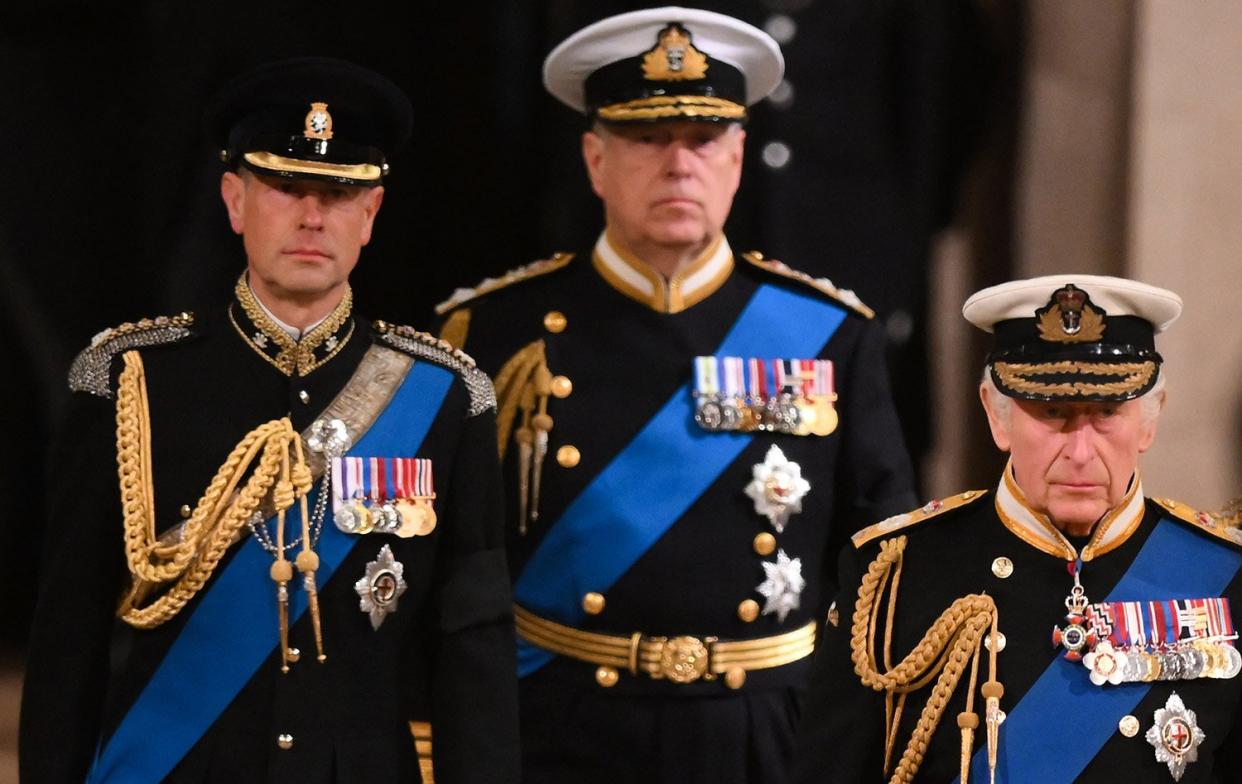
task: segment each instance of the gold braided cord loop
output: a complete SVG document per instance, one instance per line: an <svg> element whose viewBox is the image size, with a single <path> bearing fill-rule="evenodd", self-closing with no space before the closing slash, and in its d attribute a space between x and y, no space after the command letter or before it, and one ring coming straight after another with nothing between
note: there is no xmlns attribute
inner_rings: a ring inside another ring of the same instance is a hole
<svg viewBox="0 0 1242 784"><path fill-rule="evenodd" d="M973 594L956 599L937 619L914 648L894 666L891 662L891 647L897 590L907 537L901 536L880 543L880 554L869 566L860 586L852 620L850 645L852 661L863 685L886 694L886 738L885 771L889 766L905 696L935 681L907 745L889 782L910 782L914 777L925 756L928 744L967 666L971 666L971 686L967 701L967 712L959 717L964 755L973 741L974 726L966 717L971 715L979 649L989 628L996 627L997 609L991 597ZM882 671L876 653L877 606L888 587L888 609L884 633ZM990 682L995 681L995 655L990 657ZM895 694L898 700L896 709L891 705Z"/></svg>
<svg viewBox="0 0 1242 784"><path fill-rule="evenodd" d="M134 582L118 611L119 618L139 629L155 628L175 616L209 579L224 554L269 491L278 510L288 509L311 488L311 473L299 454L287 480L277 483L283 464L299 437L287 418L270 421L249 432L230 453L195 506L176 543L163 544L157 539L151 466L151 428L144 372L140 354L127 351L117 391L117 455L123 518L125 554ZM175 585L148 606L138 606L155 587L176 580ZM240 490L235 492L257 457L259 462Z"/></svg>

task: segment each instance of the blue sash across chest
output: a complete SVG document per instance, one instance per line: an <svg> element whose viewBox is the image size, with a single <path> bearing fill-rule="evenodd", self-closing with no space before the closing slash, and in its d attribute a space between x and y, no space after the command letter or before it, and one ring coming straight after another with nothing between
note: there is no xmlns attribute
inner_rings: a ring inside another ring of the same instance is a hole
<svg viewBox="0 0 1242 784"><path fill-rule="evenodd" d="M1058 656L1012 709L1001 726L996 781L1011 784L1073 781L1117 730L1119 720L1134 709L1151 689L1147 682L1100 686L1091 685L1084 665ZM1131 601L1157 599L1186 599L1218 596L1226 589L1242 565L1242 555L1185 525L1164 518L1158 522L1131 565L1104 601ZM988 781L986 748L979 750L972 759L971 776L973 781Z"/></svg>
<svg viewBox="0 0 1242 784"><path fill-rule="evenodd" d="M736 432L708 433L693 422L694 405L689 384L679 388L657 413L570 504L549 529L518 578L514 588L516 603L538 615L574 626L586 617L579 603L586 592L605 592L684 514L754 438L751 434ZM791 357L814 356L830 339L846 316L845 309L822 299L770 285L760 285L716 351L716 356ZM529 675L551 660L552 654L519 639L518 656L519 676ZM686 372L691 373L691 357L686 357Z"/></svg>
<svg viewBox="0 0 1242 784"><path fill-rule="evenodd" d="M170 773L275 650L278 643L274 587L268 575L272 558L251 536L211 583L148 683L99 754L87 779L89 784L158 782ZM453 373L431 362L415 362L387 406L360 441L350 451L350 455L413 455L418 451L454 379ZM322 591L360 537L345 535L329 522L324 525L316 549L321 561L317 576ZM307 597L297 580L290 584L290 626L307 610ZM300 526L296 504L287 523L294 531ZM309 500L313 509L317 485Z"/></svg>

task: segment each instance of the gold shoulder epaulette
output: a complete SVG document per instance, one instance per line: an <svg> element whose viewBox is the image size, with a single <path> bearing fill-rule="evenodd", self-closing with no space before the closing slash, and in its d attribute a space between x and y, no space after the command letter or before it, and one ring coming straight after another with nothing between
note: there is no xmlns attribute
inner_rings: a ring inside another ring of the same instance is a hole
<svg viewBox="0 0 1242 784"><path fill-rule="evenodd" d="M470 397L469 416L473 416L496 407L496 395L490 378L476 366L474 359L464 352L454 347L447 341L409 326L397 325L378 320L372 325L377 339L384 344L413 357L432 361L458 373L462 378Z"/></svg>
<svg viewBox="0 0 1242 784"><path fill-rule="evenodd" d="M938 500L934 500L910 512L893 516L858 531L852 537L853 544L856 549L877 538L928 520L973 502L987 494L987 490L970 490Z"/></svg>
<svg viewBox="0 0 1242 784"><path fill-rule="evenodd" d="M438 304L435 309L436 315L442 315L462 304L510 285L555 271L564 267L574 258L574 254L559 252L546 259L542 259L508 271L497 278L486 278L471 288L458 288L444 301Z"/></svg>
<svg viewBox="0 0 1242 784"><path fill-rule="evenodd" d="M1175 519L1188 524L1213 536L1238 546L1242 546L1242 528L1239 528L1236 521L1204 511L1197 510L1182 502L1167 498L1153 498L1152 500L1171 515Z"/></svg>
<svg viewBox="0 0 1242 784"><path fill-rule="evenodd" d="M750 251L741 255L745 260L756 267L783 277L800 282L826 295L868 319L874 318L875 312L864 304L852 290L838 288L827 278L813 278L809 274L792 268L780 261L765 258L759 251Z"/></svg>
<svg viewBox="0 0 1242 784"><path fill-rule="evenodd" d="M193 313L184 312L175 316L166 316L123 323L119 326L107 329L94 336L88 346L79 353L72 363L68 375L68 386L73 391L84 391L100 397L113 398L113 393L110 386L111 363L114 357L128 350L177 342L190 337L194 319Z"/></svg>

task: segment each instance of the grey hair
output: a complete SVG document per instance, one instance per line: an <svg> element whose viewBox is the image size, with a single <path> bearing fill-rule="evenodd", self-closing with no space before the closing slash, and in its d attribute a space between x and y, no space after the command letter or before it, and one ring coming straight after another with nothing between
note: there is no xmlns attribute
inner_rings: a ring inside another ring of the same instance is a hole
<svg viewBox="0 0 1242 784"><path fill-rule="evenodd" d="M1141 411L1144 422L1148 424L1154 423L1160 415L1165 391L1166 373L1162 370L1151 388L1137 399L1142 402ZM987 365L983 368L981 386L986 389L993 404L993 409L1002 422L1008 425L1012 414L1013 399L1000 391L992 378L991 366Z"/></svg>

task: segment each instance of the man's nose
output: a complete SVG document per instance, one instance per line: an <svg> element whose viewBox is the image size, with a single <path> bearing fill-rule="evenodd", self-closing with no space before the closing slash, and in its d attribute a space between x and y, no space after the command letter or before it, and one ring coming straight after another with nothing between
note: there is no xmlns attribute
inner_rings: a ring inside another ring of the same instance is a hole
<svg viewBox="0 0 1242 784"><path fill-rule="evenodd" d="M673 176L687 176L691 170L690 166L694 153L686 142L674 140L666 148L666 171Z"/></svg>
<svg viewBox="0 0 1242 784"><path fill-rule="evenodd" d="M321 228L323 224L323 205L319 194L315 192L310 192L301 197L302 215L302 226L315 229Z"/></svg>
<svg viewBox="0 0 1242 784"><path fill-rule="evenodd" d="M1070 419L1068 423L1067 442L1064 452L1068 458L1077 463L1085 463L1090 461L1094 452L1093 448L1094 430L1087 418L1083 417L1075 417Z"/></svg>

